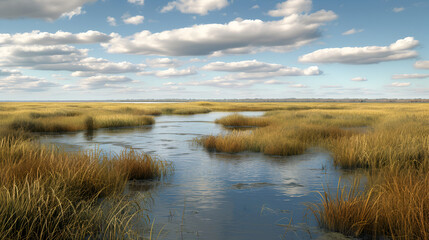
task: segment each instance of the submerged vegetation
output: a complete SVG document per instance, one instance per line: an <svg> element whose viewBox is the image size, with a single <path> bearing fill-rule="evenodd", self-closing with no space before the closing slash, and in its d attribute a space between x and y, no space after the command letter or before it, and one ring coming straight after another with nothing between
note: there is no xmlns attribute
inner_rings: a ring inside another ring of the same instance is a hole
<svg viewBox="0 0 429 240"><path fill-rule="evenodd" d="M320 194L321 202L309 206L323 228L357 237L404 239L429 239L429 111L426 104L411 103L230 103L194 102L190 103L126 104L122 103L0 103L0 128L8 132L0 137L0 239L62 239L131 238L136 233L132 231L131 221L139 212L136 205L120 197L128 179L156 179L168 173L171 168L169 164L133 150L125 150L117 155L108 156L95 150L91 152L67 153L58 149L38 145L32 138L31 132L62 132L84 130L91 131L100 128L139 126L155 124L154 116L165 114L186 114L207 113L211 111L267 111L262 117L247 117L237 114L218 119L215 123L234 128L226 134L202 137L195 140L209 150L235 153L245 151L259 152L271 155L297 155L314 146L325 148L332 153L334 164L339 167L349 169L363 168L368 170L368 182L363 190L357 182L350 187L339 187L335 194L327 190ZM238 130L233 127L249 127L248 130Z"/></svg>

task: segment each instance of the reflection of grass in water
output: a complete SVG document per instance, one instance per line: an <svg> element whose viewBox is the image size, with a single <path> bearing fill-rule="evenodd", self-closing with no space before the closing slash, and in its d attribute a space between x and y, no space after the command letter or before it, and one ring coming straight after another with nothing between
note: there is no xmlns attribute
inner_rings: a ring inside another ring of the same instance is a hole
<svg viewBox="0 0 429 240"><path fill-rule="evenodd" d="M148 155L131 150L127 150L117 155L107 156L98 151L67 153L58 149L40 146L23 137L25 133L8 132L0 138L0 203L0 235L6 239L78 239L99 238L104 239L132 237L136 234L133 229L133 221L138 220L143 213L139 205L120 196L128 179L150 179L159 178L168 173L171 169L168 163L155 159Z"/></svg>

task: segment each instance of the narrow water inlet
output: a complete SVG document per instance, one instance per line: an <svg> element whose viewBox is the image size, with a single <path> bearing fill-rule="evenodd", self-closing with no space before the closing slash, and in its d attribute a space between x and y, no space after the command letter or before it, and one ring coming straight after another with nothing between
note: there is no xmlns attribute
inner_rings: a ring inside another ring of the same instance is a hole
<svg viewBox="0 0 429 240"><path fill-rule="evenodd" d="M133 148L153 154L172 162L176 172L162 184L153 182L130 185L128 191L137 192L149 191L153 200L150 210L151 219L155 220L154 231L162 239L302 239L325 238L332 235L320 229L315 220L304 204L319 201L316 191L322 191L324 187L336 188L340 177L345 184L355 174L333 168L330 154L320 149L311 149L302 155L289 157L270 156L249 152L234 154L208 152L202 147L192 144L192 140L196 137L212 134L226 133L228 130L213 122L217 119L232 113L212 112L211 113L186 116L169 115L157 117L154 126L117 129L102 129L93 131L91 135L83 132L54 135L45 135L40 138L43 143L53 143L63 146L66 150L73 151L80 149L92 149L97 146L107 152L118 152L124 148ZM262 112L242 112L247 116L262 116Z"/></svg>

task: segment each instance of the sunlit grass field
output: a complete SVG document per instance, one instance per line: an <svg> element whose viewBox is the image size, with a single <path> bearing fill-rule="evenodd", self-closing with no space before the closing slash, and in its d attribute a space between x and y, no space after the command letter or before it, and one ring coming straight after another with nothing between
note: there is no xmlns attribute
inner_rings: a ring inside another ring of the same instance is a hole
<svg viewBox="0 0 429 240"><path fill-rule="evenodd" d="M395 239L429 239L429 109L427 104L421 103L245 103L193 102L184 103L0 103L0 129L4 132L1 139L0 162L1 183L0 200L0 239L28 239L97 238L101 236L120 238L132 235L129 219L135 216L130 203L123 204L127 209L121 209L116 200L103 204L98 204L100 198L106 199L120 196L127 179L153 179L168 173L169 164L142 153L127 150L108 159L96 152L67 153L54 148L41 146L32 140L30 132L63 132L149 125L157 123L154 116L170 114L197 114L215 111L228 111L232 114L215 122L233 130L223 135L207 136L194 140L210 151L235 152L250 151L282 156L302 154L311 147L322 147L331 152L335 166L350 169L364 168L369 170L368 183L363 191L355 185L332 193L328 191L321 193L320 203L310 204L310 209L318 220L321 227L353 236L374 238L385 236ZM247 117L234 113L241 111L267 111L262 117ZM104 210L109 203L111 211ZM75 217L69 218L71 211Z"/></svg>

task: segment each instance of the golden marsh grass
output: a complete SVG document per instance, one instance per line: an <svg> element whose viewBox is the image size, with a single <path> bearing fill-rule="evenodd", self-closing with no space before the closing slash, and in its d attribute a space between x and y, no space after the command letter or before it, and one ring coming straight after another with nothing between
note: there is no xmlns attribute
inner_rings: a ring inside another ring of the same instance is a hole
<svg viewBox="0 0 429 240"><path fill-rule="evenodd" d="M413 103L239 103L194 102L190 103L135 104L109 103L0 103L0 129L12 128L33 131L72 131L110 127L139 126L154 123L153 115L166 114L193 114L214 111L267 111L263 117L245 117L234 114L216 122L226 126L259 126L248 131L232 131L228 134L204 137L196 140L208 149L232 153L250 151L276 155L294 155L304 153L309 147L320 146L331 151L335 164L343 169L366 168L371 172L365 190L359 190L356 183L349 188L340 188L337 193L321 192L321 203L310 207L321 225L325 228L352 236L376 238L386 236L393 239L429 239L429 109L427 104ZM0 211L8 211L11 215L1 212L0 221L5 226L0 234L7 239L35 239L34 235L26 235L29 229L46 229L37 233L46 238L90 238L96 234L107 236L130 236L128 224L122 227L99 221L119 213L112 210L106 215L98 215L98 205L93 203L101 196L114 196L122 190L127 179L156 178L168 173L169 164L149 160L149 156L131 151L127 151L112 157L113 161L107 161L96 151L89 153L67 154L59 150L35 145L27 138L28 132L9 133L9 137L2 138L0 154L1 177ZM30 201L43 203L42 199L50 199L46 202L53 209L73 209L77 218L71 221L52 218L42 219L40 214L30 219L30 223L41 222L52 224L48 227L34 226L28 223L18 235L9 235L21 226L8 226L5 222L20 211L25 213L32 212ZM131 211L121 217L113 217L109 223L118 223L135 213ZM40 197L25 199L29 191ZM60 198L59 206L49 200ZM55 225L54 221L62 223L62 229ZM77 222L89 223L81 227ZM117 204L111 209L120 209ZM65 236L64 231L73 234ZM147 174L146 170L156 174Z"/></svg>
<svg viewBox="0 0 429 240"><path fill-rule="evenodd" d="M154 119L150 116L158 116L162 114L173 114L186 115L207 113L213 111L267 111L282 110L295 111L307 109L327 108L329 109L334 108L332 104L327 105L318 103L312 105L297 103L218 103L204 102L176 103L159 103L155 104L145 103L93 103L89 102L67 103L42 102L40 103L0 103L0 128L4 128L22 129L34 132L66 132L83 130L87 129L86 121L90 116L93 120L93 128L140 126L154 124ZM342 105L335 107L340 108L345 107Z"/></svg>
<svg viewBox="0 0 429 240"><path fill-rule="evenodd" d="M358 190L358 183L356 183L349 188L339 188L336 194L331 194L328 190L321 194L321 203L310 205L310 209L316 217L320 225L332 231L341 232L349 236L379 238L387 236L393 239L429 239L429 216L428 212L429 202L429 193L428 189L429 179L429 174L418 170L412 170L384 169L377 172L375 178L379 179L374 183L371 183L367 190Z"/></svg>
<svg viewBox="0 0 429 240"><path fill-rule="evenodd" d="M268 118L254 117L246 117L242 115L238 114L233 114L216 120L215 123L221 124L225 126L238 127L263 127L267 126L271 123L270 122Z"/></svg>
<svg viewBox="0 0 429 240"><path fill-rule="evenodd" d="M0 239L102 239L106 238L115 239L131 238L136 232L132 229L131 221L137 221L143 213L135 203L119 198L127 181L133 179L153 179L160 178L172 171L169 163L154 158L146 154L137 152L133 150L125 150L119 154L108 156L96 150L92 151L73 153L67 153L58 148L41 146L32 141L30 136L25 137L20 133L9 132L0 138L0 214ZM100 204L100 198L104 199Z"/></svg>

